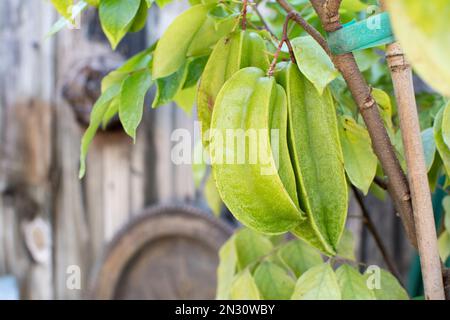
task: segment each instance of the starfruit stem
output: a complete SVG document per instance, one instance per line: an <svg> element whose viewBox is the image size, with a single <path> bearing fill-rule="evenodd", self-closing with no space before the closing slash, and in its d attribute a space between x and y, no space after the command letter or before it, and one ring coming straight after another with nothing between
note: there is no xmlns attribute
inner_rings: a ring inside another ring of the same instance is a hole
<svg viewBox="0 0 450 320"><path fill-rule="evenodd" d="M286 44L288 48L290 58L293 63L296 63L294 52L292 46L288 37L288 30L289 22L293 17L293 15L289 13L286 17L283 25L283 29L282 38L278 45L277 49L274 55L274 57L268 71L268 75L269 77L273 76L276 65L283 43L287 43Z"/></svg>
<svg viewBox="0 0 450 320"><path fill-rule="evenodd" d="M267 72L268 77L272 77L274 74L275 69L277 62L282 46L284 42L284 39L282 39L279 43L277 49L275 53L272 61L269 68L268 73Z"/></svg>
<svg viewBox="0 0 450 320"><path fill-rule="evenodd" d="M248 0L243 0L243 4L241 14L241 28L242 30L246 30L247 26L247 10Z"/></svg>

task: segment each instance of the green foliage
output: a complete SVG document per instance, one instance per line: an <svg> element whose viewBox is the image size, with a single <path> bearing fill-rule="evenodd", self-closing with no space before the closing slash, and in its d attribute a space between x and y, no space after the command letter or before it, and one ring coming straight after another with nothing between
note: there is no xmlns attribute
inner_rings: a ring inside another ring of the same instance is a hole
<svg viewBox="0 0 450 320"><path fill-rule="evenodd" d="M443 262L444 263L445 263L450 255L450 196L446 196L443 200L442 203L442 207L443 205L445 215L444 216L444 229L442 233L440 235L438 241L439 250L440 256Z"/></svg>
<svg viewBox="0 0 450 320"><path fill-rule="evenodd" d="M429 128L425 129L421 134L423 147L425 156L427 171L430 171L434 162L435 158L436 150L436 144L434 139L434 135L433 128Z"/></svg>
<svg viewBox="0 0 450 320"><path fill-rule="evenodd" d="M231 286L230 293L230 298L234 300L257 300L261 299L259 291L254 279L247 268L239 274L237 276L234 280Z"/></svg>
<svg viewBox="0 0 450 320"><path fill-rule="evenodd" d="M268 261L263 261L257 268L254 274L254 278L261 295L262 299L267 300L287 300L291 297L294 290L295 284L294 280L287 272L287 271L280 267L276 264Z"/></svg>
<svg viewBox="0 0 450 320"><path fill-rule="evenodd" d="M79 174L80 178L84 176L86 168L85 162L89 146L97 131L102 124L104 128L111 118L121 111L120 119L125 130L134 139L135 135L135 131L142 117L143 107L143 99L151 84L150 73L151 52L152 48L138 54L131 58L120 67L106 76L102 82L102 94L92 109L90 120L90 124L82 138L80 156L80 169Z"/></svg>
<svg viewBox="0 0 450 320"><path fill-rule="evenodd" d="M115 49L121 40L132 27L140 7L141 0L129 0L125 1L119 0L101 0L99 7L99 15L102 27L113 49Z"/></svg>
<svg viewBox="0 0 450 320"><path fill-rule="evenodd" d="M356 260L355 251L355 242L353 234L348 230L346 228L343 233L337 248L337 255L342 258L354 261Z"/></svg>
<svg viewBox="0 0 450 320"><path fill-rule="evenodd" d="M291 272L297 277L299 277L305 272L312 267L323 263L323 259L318 251L301 240L289 242L283 246L279 250L278 255L280 259Z"/></svg>
<svg viewBox="0 0 450 320"><path fill-rule="evenodd" d="M375 296L372 290L369 289L367 285L366 280L356 269L348 265L341 265L336 271L337 280L341 291L343 300L374 300Z"/></svg>
<svg viewBox="0 0 450 320"><path fill-rule="evenodd" d="M176 72L185 64L189 48L197 32L202 26L206 19L208 8L203 5L197 5L188 9L178 16L167 29L163 35L159 40L154 53L153 78L157 79L166 77Z"/></svg>
<svg viewBox="0 0 450 320"><path fill-rule="evenodd" d="M450 149L447 145L444 140L443 133L443 115L446 110L450 108L450 102L440 110L436 116L434 124L434 135L437 149L443 162L445 168L448 176L450 174Z"/></svg>
<svg viewBox="0 0 450 320"><path fill-rule="evenodd" d="M373 274L367 270L364 275L367 284L372 291L375 296L377 300L405 300L409 299L409 298L405 290L394 276L386 270L380 269L379 272L377 271Z"/></svg>
<svg viewBox="0 0 450 320"><path fill-rule="evenodd" d="M119 114L120 120L126 133L135 140L136 136L136 130L142 118L143 110L144 98L152 83L150 70L145 70L138 71L130 75L123 81L121 89L120 97Z"/></svg>
<svg viewBox="0 0 450 320"><path fill-rule="evenodd" d="M51 2L60 15L61 15L65 18L70 21L72 20L72 14L71 10L73 5L73 0L51 0Z"/></svg>
<svg viewBox="0 0 450 320"><path fill-rule="evenodd" d="M339 285L334 271L328 263L323 263L323 264L313 267L303 274L298 280L296 284L295 290L292 296L292 300L340 300L342 298Z"/></svg>
<svg viewBox="0 0 450 320"><path fill-rule="evenodd" d="M63 29L72 25L73 25L74 19L78 17L88 6L88 2L86 1L80 1L76 3L76 4L65 9L63 10L70 10L70 13L68 15L64 15L59 19L54 24L49 31L45 37L49 37L57 33Z"/></svg>
<svg viewBox="0 0 450 320"><path fill-rule="evenodd" d="M378 161L372 149L370 137L367 131L363 126L358 124L352 117L346 116L341 116L339 120L340 137L344 158L344 164L346 172L352 184L359 188L365 194L367 194L370 186L376 174Z"/></svg>
<svg viewBox="0 0 450 320"><path fill-rule="evenodd" d="M314 86L318 90L319 94L322 94L327 85L339 75L339 73L334 66L330 58L318 43L310 36L295 37L291 42L293 47L298 68L303 74Z"/></svg>
<svg viewBox="0 0 450 320"><path fill-rule="evenodd" d="M240 229L223 245L219 253L220 259L218 270L218 280L217 299L257 299L270 300L285 299L306 300L335 299L339 300L408 299L405 291L390 273L382 269L376 268L374 272L368 269L364 275L349 264L342 264L332 259L324 263L323 258L317 250L299 239L289 240L278 237L275 246L270 237L248 229ZM352 247L348 252L355 250L352 246L345 244L341 246ZM352 233L346 231L343 235Z"/></svg>
<svg viewBox="0 0 450 320"><path fill-rule="evenodd" d="M80 169L79 176L83 177L85 173L85 161L87 153L88 148L94 136L102 122L104 116L107 110L109 104L113 99L116 96L120 93L121 86L119 84L115 84L107 89L98 100L95 104L92 110L90 118L90 124L86 131L84 135L81 143L80 162Z"/></svg>
<svg viewBox="0 0 450 320"><path fill-rule="evenodd" d="M237 260L239 269L242 270L258 261L259 257L269 254L273 248L272 242L264 236L250 229L243 229L236 234L234 241L236 246Z"/></svg>

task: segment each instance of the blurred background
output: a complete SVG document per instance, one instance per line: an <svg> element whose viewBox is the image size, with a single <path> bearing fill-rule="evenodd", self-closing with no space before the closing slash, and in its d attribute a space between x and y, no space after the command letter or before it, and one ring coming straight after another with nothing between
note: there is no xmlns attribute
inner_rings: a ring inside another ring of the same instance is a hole
<svg viewBox="0 0 450 320"><path fill-rule="evenodd" d="M0 4L0 298L35 299L130 298L149 299L170 298L214 298L217 251L236 226L224 207L220 218L215 217L205 203L204 195L195 188L191 165L174 165L169 155L175 142L170 139L173 130L183 127L193 132L195 109L192 117L172 105L150 110L151 95L146 103L148 107L135 144L125 135L119 123L96 135L88 156L87 175L83 180L78 180L80 138L87 125L90 111L100 92L100 79L127 58L151 45L177 14L186 7L182 2L170 3L163 12L152 6L146 29L136 34L128 35L116 52L112 51L100 27L96 13L90 9L83 13L78 29L66 29L51 37L45 37L59 16L48 1L2 0ZM363 201L373 214L373 218L406 284L413 254L390 201L369 197ZM385 266L376 246L364 225L360 205L352 198L349 212L348 225L355 235L359 260L366 264Z"/></svg>

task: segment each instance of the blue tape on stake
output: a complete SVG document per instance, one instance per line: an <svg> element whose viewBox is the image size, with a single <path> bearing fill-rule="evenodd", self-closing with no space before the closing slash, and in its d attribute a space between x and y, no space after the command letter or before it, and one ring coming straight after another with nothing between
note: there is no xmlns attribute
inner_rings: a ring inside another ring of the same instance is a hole
<svg viewBox="0 0 450 320"><path fill-rule="evenodd" d="M337 55L364 49L386 44L391 43L395 41L392 30L388 13L385 12L372 16L364 20L357 22L352 21L346 24L340 29L334 32L328 34L328 43L333 54Z"/></svg>

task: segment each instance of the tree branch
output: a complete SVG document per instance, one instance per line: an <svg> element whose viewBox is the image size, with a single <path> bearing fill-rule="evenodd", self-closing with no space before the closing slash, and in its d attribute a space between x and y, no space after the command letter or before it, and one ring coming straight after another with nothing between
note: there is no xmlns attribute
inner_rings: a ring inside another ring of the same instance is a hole
<svg viewBox="0 0 450 320"><path fill-rule="evenodd" d="M388 268L397 279L401 282L400 274L397 269L397 268L389 255L381 237L370 215L369 211L366 206L363 198L357 189L352 185L352 189L359 206L364 217L364 222L367 228L372 235L378 248Z"/></svg>
<svg viewBox="0 0 450 320"><path fill-rule="evenodd" d="M421 137L420 127L412 79L412 70L403 53L402 49L397 42L387 45L386 58L391 74L395 94L398 107L399 118L408 171L408 177L411 193L418 248L419 252L426 299L439 300L444 300L445 296L442 275L433 210L425 160Z"/></svg>
<svg viewBox="0 0 450 320"><path fill-rule="evenodd" d="M318 44L322 47L327 54L331 56L331 51L324 37L312 26L308 22L302 18L298 12L296 12L286 0L277 0L281 7L287 12L291 19L300 25L309 35L315 39Z"/></svg>

